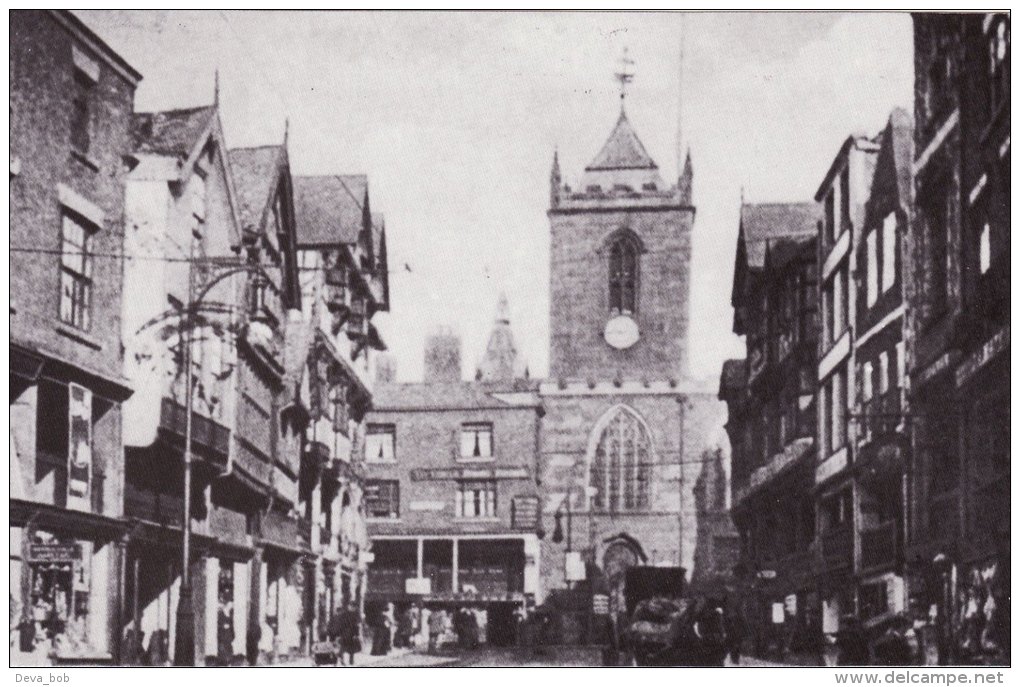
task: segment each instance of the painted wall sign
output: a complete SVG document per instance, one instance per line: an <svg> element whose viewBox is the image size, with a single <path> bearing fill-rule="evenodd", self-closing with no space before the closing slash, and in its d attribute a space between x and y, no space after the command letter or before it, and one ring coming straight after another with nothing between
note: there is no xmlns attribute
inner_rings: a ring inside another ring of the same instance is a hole
<svg viewBox="0 0 1020 687"><path fill-rule="evenodd" d="M411 470L411 479L417 481L432 481L470 479L527 479L529 475L528 469L524 467L498 468L423 468Z"/></svg>
<svg viewBox="0 0 1020 687"><path fill-rule="evenodd" d="M63 562L81 560L82 556L82 550L80 545L72 543L73 544L30 544L28 548L27 557L29 562Z"/></svg>

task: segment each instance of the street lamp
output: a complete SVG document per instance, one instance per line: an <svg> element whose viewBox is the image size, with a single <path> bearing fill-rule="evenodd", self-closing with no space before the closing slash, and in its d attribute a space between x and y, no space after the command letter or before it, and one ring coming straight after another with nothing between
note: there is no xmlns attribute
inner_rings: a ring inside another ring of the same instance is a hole
<svg viewBox="0 0 1020 687"><path fill-rule="evenodd" d="M190 568L191 534L192 433L193 395L192 370L192 330L194 317L212 288L227 278L240 273L256 273L267 279L267 275L258 261L258 252L253 242L246 241L248 260L243 262L234 259L209 261L214 265L218 263L224 270L205 283L197 296L193 296L192 266L195 262L193 244L189 264L187 303L180 314L182 318L181 328L185 377L185 418L183 497L182 530L182 574L176 618L174 666L195 666L195 616L192 600Z"/></svg>
<svg viewBox="0 0 1020 687"><path fill-rule="evenodd" d="M555 524L552 539L554 543L558 544L564 542L564 535L562 523L563 516L566 515L567 522L566 539L566 548L567 560L569 561L571 552L573 554L572 543L572 521L573 511L570 504L570 498L574 493L576 485L572 485L559 505L554 515ZM597 488L589 486L584 488L584 493L590 504L590 499L594 497L598 492ZM571 580L567 579L568 586Z"/></svg>

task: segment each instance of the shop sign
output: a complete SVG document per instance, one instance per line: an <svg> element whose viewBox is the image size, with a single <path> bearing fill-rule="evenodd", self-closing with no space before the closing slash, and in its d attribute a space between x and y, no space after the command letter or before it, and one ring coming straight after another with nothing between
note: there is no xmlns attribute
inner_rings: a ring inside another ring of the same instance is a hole
<svg viewBox="0 0 1020 687"><path fill-rule="evenodd" d="M582 581L586 579L585 565L580 552L567 552L565 562L565 576L567 581Z"/></svg>
<svg viewBox="0 0 1020 687"><path fill-rule="evenodd" d="M360 551L358 555L358 563L361 565L367 565L373 563L375 559L375 555L374 552L368 551Z"/></svg>
<svg viewBox="0 0 1020 687"><path fill-rule="evenodd" d="M405 591L407 594L418 595L427 595L431 593L431 578L407 578L405 581Z"/></svg>
<svg viewBox="0 0 1020 687"><path fill-rule="evenodd" d="M1000 353L1009 347L1010 329L1006 326L991 338L975 353L960 364L956 371L956 376L955 380L958 387L963 386L979 370L987 364Z"/></svg>
<svg viewBox="0 0 1020 687"><path fill-rule="evenodd" d="M596 615L609 615L609 596L604 594L594 594L592 597L592 612Z"/></svg>
<svg viewBox="0 0 1020 687"><path fill-rule="evenodd" d="M30 562L60 562L77 561L82 559L82 550L80 545L75 543L67 544L58 544L30 544L28 548L27 559Z"/></svg>
<svg viewBox="0 0 1020 687"><path fill-rule="evenodd" d="M71 502L78 501L79 507L87 507L92 466L92 394L90 390L75 384L69 384L69 427L68 444L69 448L68 477L68 497Z"/></svg>
<svg viewBox="0 0 1020 687"><path fill-rule="evenodd" d="M415 481L438 481L468 479L526 479L529 475L527 467L513 467L511 468L429 468L415 469L411 471L411 478Z"/></svg>
<svg viewBox="0 0 1020 687"><path fill-rule="evenodd" d="M772 605L772 620L773 624L782 624L785 620L785 611L784 604L780 602L774 602Z"/></svg>
<svg viewBox="0 0 1020 687"><path fill-rule="evenodd" d="M777 574L775 570L759 570L757 574L758 579L767 580L771 580L776 578Z"/></svg>

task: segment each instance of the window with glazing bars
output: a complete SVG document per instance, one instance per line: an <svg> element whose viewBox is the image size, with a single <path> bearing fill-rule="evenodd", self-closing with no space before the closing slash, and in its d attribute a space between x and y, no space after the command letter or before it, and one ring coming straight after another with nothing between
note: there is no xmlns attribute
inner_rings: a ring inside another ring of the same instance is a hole
<svg viewBox="0 0 1020 687"><path fill-rule="evenodd" d="M488 423L467 423L462 426L460 436L460 458L468 460L484 460L493 457L493 438L492 425Z"/></svg>
<svg viewBox="0 0 1020 687"><path fill-rule="evenodd" d="M91 322L92 276L92 257L90 253L90 246L93 230L73 215L65 213L62 218L61 285L60 310L60 320L82 330L89 330Z"/></svg>
<svg viewBox="0 0 1020 687"><path fill-rule="evenodd" d="M649 488L652 464L651 446L646 427L633 412L620 407L604 427L595 451L590 469L590 485L594 490L591 503L594 510L609 512L648 509L650 500Z"/></svg>

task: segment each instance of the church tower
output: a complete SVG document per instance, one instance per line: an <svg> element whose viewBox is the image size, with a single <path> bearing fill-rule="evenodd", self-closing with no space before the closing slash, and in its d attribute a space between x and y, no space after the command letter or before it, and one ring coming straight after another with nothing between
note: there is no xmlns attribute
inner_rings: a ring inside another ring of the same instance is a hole
<svg viewBox="0 0 1020 687"><path fill-rule="evenodd" d="M700 459L722 425L724 409L710 390L691 383L687 370L691 249L695 210L692 200L693 166L688 152L676 181L664 183L659 167L642 142L625 109L626 86L633 77L626 56L617 77L621 84L621 106L607 140L584 170L578 186L571 188L554 155L548 215L551 236L550 267L550 379L539 386L543 406L541 483L545 493L544 511L551 516L571 512L572 548L570 555L554 543L542 545L543 588L562 589L582 568L604 578L614 613L621 609L625 568L636 564L692 567L697 543L696 509L693 488L700 469Z"/></svg>
<svg viewBox="0 0 1020 687"><path fill-rule="evenodd" d="M578 190L560 184L559 160L554 156L550 210L551 249L550 376L561 380L640 379L678 380L686 376L692 226L695 213L691 196L693 172L689 153L681 176L674 184L664 185L656 162L649 156L621 104L620 114L605 144L584 171Z"/></svg>

